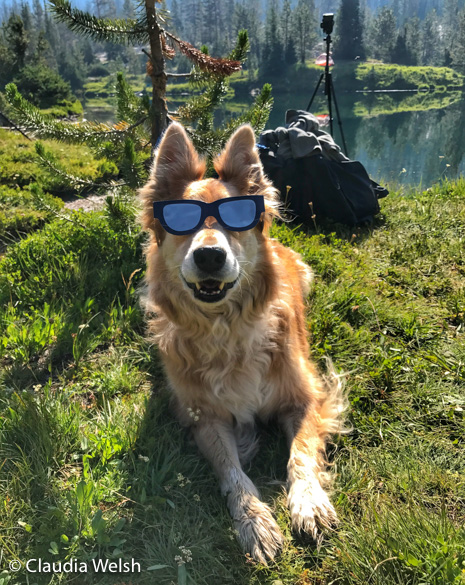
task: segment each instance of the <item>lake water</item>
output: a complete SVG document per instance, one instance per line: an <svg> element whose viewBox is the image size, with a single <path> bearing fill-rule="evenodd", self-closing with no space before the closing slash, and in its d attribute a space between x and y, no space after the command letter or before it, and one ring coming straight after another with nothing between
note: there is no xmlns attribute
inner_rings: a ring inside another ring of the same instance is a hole
<svg viewBox="0 0 465 585"><path fill-rule="evenodd" d="M361 161L372 178L381 183L397 183L425 189L441 178L453 179L460 175L465 175L465 93L443 93L390 92L386 93L336 93L340 116L350 159ZM286 109L306 109L314 88L310 87L308 94L274 95L274 107L266 128L273 128L284 125ZM109 122L113 121L114 109L107 106L103 108L85 108L86 119ZM317 96L312 106L313 114L328 114L326 97L322 94ZM342 146L338 123L334 118L334 137L336 142ZM220 117L227 118L230 114L227 102L223 107ZM233 105L236 113L246 109L247 103L237 104ZM322 128L329 132L329 126ZM333 117L336 110L333 105Z"/></svg>

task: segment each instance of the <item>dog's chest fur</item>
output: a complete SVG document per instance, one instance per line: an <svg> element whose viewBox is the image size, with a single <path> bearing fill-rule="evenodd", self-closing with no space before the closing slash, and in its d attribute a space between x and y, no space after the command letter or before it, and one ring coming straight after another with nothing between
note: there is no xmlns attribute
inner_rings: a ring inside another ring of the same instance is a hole
<svg viewBox="0 0 465 585"><path fill-rule="evenodd" d="M273 357L277 350L276 340L278 317L274 307L270 307L261 319L248 323L240 320L230 322L220 315L212 322L210 332L202 334L173 329L169 340L165 337L162 350L166 367L173 391L178 400L180 418L184 418L185 411L189 414L198 410L205 413L210 410L217 412L221 410L234 416L238 422L250 422L256 414L266 416L273 388L268 375Z"/></svg>

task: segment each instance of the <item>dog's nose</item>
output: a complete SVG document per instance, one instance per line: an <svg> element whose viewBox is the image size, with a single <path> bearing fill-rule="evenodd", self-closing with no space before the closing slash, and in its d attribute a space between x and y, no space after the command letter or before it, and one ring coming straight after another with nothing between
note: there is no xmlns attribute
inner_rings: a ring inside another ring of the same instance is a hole
<svg viewBox="0 0 465 585"><path fill-rule="evenodd" d="M220 270L224 265L226 261L226 253L223 249L215 247L203 247L195 250L193 254L195 263L199 269L208 274L212 274Z"/></svg>

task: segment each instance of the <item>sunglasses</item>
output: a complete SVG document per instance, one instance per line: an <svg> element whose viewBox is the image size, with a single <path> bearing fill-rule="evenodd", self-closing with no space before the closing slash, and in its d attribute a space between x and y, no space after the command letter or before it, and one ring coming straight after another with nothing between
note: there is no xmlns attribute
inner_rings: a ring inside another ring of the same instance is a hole
<svg viewBox="0 0 465 585"><path fill-rule="evenodd" d="M164 229L168 232L175 235L183 235L195 232L204 222L207 217L214 217L226 229L232 231L243 231L251 229L257 225L261 215L265 210L264 199L263 195L248 195L221 199L211 203L195 200L184 200L158 201L153 203L154 217L159 220Z"/></svg>

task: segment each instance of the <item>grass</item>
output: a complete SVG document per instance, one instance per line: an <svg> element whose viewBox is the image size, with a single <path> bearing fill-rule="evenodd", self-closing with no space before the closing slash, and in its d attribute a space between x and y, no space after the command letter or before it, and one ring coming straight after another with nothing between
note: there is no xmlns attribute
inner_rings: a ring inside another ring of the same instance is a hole
<svg viewBox="0 0 465 585"><path fill-rule="evenodd" d="M71 101L67 100L63 100L50 108L42 109L42 112L59 118L74 117L78 117L82 115L83 111L83 106L79 100Z"/></svg>
<svg viewBox="0 0 465 585"><path fill-rule="evenodd" d="M92 98L97 96L104 97L114 96L116 93L116 75L109 75L102 78L92 78L86 81L84 85L84 95L88 98ZM147 88L148 77L145 74L131 75L130 74L125 76L126 81L134 88L134 91L140 92Z"/></svg>
<svg viewBox="0 0 465 585"><path fill-rule="evenodd" d="M450 68L444 67L418 66L406 66L402 65L364 62L352 67L355 73L355 79L363 84L365 89L424 89L435 90L439 87L446 88L454 88L459 91L463 85L463 76Z"/></svg>
<svg viewBox="0 0 465 585"><path fill-rule="evenodd" d="M145 269L140 247L145 237L139 232L130 205L115 218L109 210L98 213L72 212L67 220L45 217L35 231L10 244L0 264L0 463L1 583L191 584L318 585L333 583L352 585L465 584L465 457L464 453L465 303L465 250L463 243L465 216L465 180L418 192L392 193L382 203L382 214L372 228L350 230L316 221L317 231L277 224L272 235L300 252L316 272L316 283L308 301L308 321L312 336L312 355L322 365L327 354L344 375L350 401L349 420L353 432L336 440L330 451L336 477L332 497L342 521L338 529L326 535L319 548L290 531L283 487L287 456L284 438L275 425L262 429L261 450L249 473L273 509L287 540L282 555L269 567L258 566L245 559L235 539L225 505L212 472L170 413L167 386L156 351L144 338L144 320L138 304L138 285ZM31 558L54 562L76 559L90 564L94 558L140 562L140 574L91 574L11 573L6 570L9 560Z"/></svg>
<svg viewBox="0 0 465 585"><path fill-rule="evenodd" d="M369 62L338 61L332 69L335 86L350 92L368 90L398 90L403 89L429 91L460 91L463 85L464 77L450 68L442 67L427 67L407 66ZM270 80L275 94L283 93L287 94L305 91L315 86L324 68L315 65L311 59L304 64L298 63L287 68L286 73ZM250 80L248 76L237 73L231 77L231 86L235 91L238 97L247 95L251 89L260 86L261 82L257 72L251 77L255 80Z"/></svg>
<svg viewBox="0 0 465 585"><path fill-rule="evenodd" d="M34 147L34 141L28 140L20 134L9 130L0 128L0 185L11 188L27 189L34 183L39 184L41 189L55 195L63 194L69 190L57 177L53 176L38 164L37 158ZM41 141L49 152L66 168L67 172L75 176L96 179L103 174L108 163L105 159L98 160L93 156L88 148L80 145L68 145L49 140Z"/></svg>

